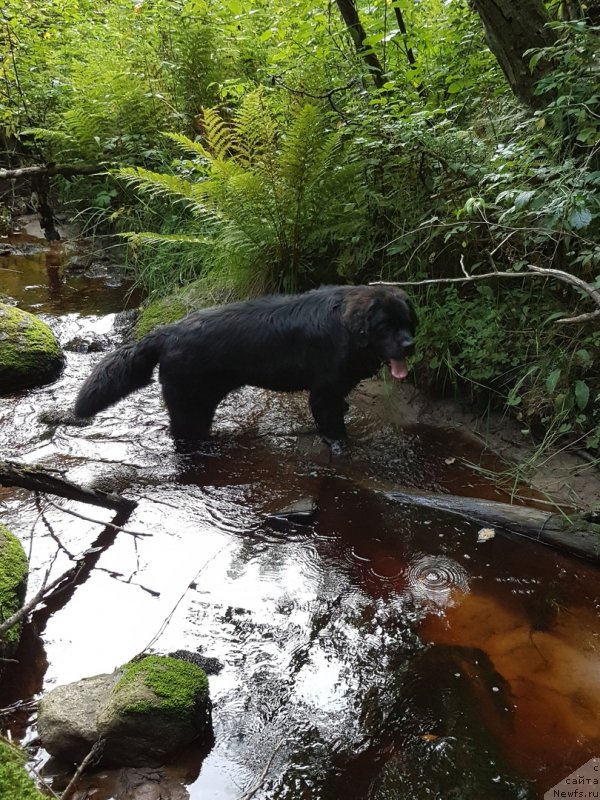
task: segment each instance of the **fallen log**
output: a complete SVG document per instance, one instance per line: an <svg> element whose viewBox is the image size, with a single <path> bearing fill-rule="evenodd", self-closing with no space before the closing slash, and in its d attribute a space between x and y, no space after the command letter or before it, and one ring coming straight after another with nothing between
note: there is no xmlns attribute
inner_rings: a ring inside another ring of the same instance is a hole
<svg viewBox="0 0 600 800"><path fill-rule="evenodd" d="M0 485L23 488L33 491L56 495L84 503L95 505L119 511L130 511L137 506L137 501L127 498L115 493L109 493L94 489L87 489L67 480L50 473L38 466L32 466L6 461L0 463Z"/></svg>
<svg viewBox="0 0 600 800"><path fill-rule="evenodd" d="M529 538L568 553L596 561L600 560L600 512L567 512L545 511L526 506L521 506L475 498L439 494L392 491L383 494L391 500L410 505L416 505L455 514L480 524L491 526Z"/></svg>
<svg viewBox="0 0 600 800"><path fill-rule="evenodd" d="M36 165L11 169L0 169L0 179L14 179L25 178L40 175L44 175L51 177L58 175L68 178L78 175L91 175L105 173L110 169L110 165L84 164L55 164L51 163L44 165Z"/></svg>

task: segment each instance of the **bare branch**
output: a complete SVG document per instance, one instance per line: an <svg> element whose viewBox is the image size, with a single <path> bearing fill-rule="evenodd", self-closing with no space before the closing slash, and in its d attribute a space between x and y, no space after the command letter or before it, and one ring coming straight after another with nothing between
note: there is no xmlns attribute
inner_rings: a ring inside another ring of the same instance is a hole
<svg viewBox="0 0 600 800"><path fill-rule="evenodd" d="M282 738L271 753L263 770L259 776L255 780L252 785L240 798L240 800L251 800L257 792L261 788L268 773L275 756L278 752L285 742Z"/></svg>
<svg viewBox="0 0 600 800"><path fill-rule="evenodd" d="M49 500L48 504L58 510L76 517L83 520L126 533L135 537L152 537L151 533L135 531L130 530L112 523L88 517L72 510L61 506Z"/></svg>
<svg viewBox="0 0 600 800"><path fill-rule="evenodd" d="M0 626L0 641L8 629L22 621L46 596L50 592L57 586L66 579L75 580L79 571L83 566L83 561L68 570L50 583L46 583L47 575L44 579L41 587L35 595L14 614L3 622Z"/></svg>
<svg viewBox="0 0 600 800"><path fill-rule="evenodd" d="M34 465L19 464L11 461L0 461L0 485L9 486L14 486L44 493L53 494L86 503L105 507L116 510L131 510L137 506L136 501L114 493L108 493L95 489L86 489L72 482L52 474L48 471Z"/></svg>
<svg viewBox="0 0 600 800"><path fill-rule="evenodd" d="M69 800L75 792L78 783L83 773L88 766L95 763L101 756L106 742L102 738L96 741L77 769L61 796L61 800Z"/></svg>
<svg viewBox="0 0 600 800"><path fill-rule="evenodd" d="M387 285L410 286L445 284L471 282L495 278L520 279L538 277L547 279L554 278L584 291L598 307L598 310L573 317L567 317L556 320L557 324L577 323L597 319L600 315L600 291L590 284L571 274L557 269L540 267L533 265L528 265L528 272L517 272L495 271L479 274L468 274L461 256L461 268L464 274L462 277L424 279L420 281L380 281L372 282L372 285Z"/></svg>

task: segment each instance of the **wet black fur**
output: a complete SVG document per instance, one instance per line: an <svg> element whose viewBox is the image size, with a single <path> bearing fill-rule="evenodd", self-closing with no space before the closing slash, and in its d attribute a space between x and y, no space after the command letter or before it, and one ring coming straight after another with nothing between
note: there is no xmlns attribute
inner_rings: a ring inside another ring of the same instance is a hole
<svg viewBox="0 0 600 800"><path fill-rule="evenodd" d="M382 364L392 359L402 359L412 351L416 320L406 294L395 287L379 286L328 287L297 295L275 295L195 312L176 323L160 327L135 344L124 347L110 354L97 365L80 390L74 408L76 417L90 417L134 391L150 383L155 365L159 364L159 378L170 419L170 430L175 440L185 448L209 435L215 411L221 400L234 389L247 385L282 391L308 390L310 407L320 434L326 440L342 440L346 434L344 416L347 409L345 397L361 380L374 374Z"/></svg>

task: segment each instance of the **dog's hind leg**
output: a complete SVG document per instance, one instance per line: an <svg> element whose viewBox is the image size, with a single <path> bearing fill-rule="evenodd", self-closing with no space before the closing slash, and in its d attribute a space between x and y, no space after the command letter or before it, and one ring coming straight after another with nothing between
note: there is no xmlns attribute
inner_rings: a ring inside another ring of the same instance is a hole
<svg viewBox="0 0 600 800"><path fill-rule="evenodd" d="M225 393L203 393L190 391L190 387L184 387L170 383L165 383L162 388L163 396L170 418L170 432L177 445L177 449L181 451L189 451L197 443L207 439L210 435L210 431L216 409Z"/></svg>

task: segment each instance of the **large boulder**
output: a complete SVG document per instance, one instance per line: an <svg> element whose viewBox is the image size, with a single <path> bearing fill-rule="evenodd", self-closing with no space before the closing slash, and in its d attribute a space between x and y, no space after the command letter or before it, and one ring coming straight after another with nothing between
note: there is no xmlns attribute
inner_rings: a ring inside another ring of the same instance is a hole
<svg viewBox="0 0 600 800"><path fill-rule="evenodd" d="M25 596L28 572L28 562L21 543L11 531L0 522L0 624L11 617L22 606ZM2 658L10 657L16 648L20 639L21 625L17 624L9 628L0 638L0 673L2 669Z"/></svg>
<svg viewBox="0 0 600 800"><path fill-rule="evenodd" d="M19 800L44 800L44 796L37 788L33 780L24 769L25 758L22 752L13 744L0 737L0 798Z"/></svg>
<svg viewBox="0 0 600 800"><path fill-rule="evenodd" d="M165 656L148 656L123 666L111 674L96 676L55 688L41 700L38 717L38 733L45 750L64 761L78 764L97 741L104 740L101 761L104 766L144 766L161 765L195 739L202 738L210 739L212 735L207 675L195 664Z"/></svg>
<svg viewBox="0 0 600 800"><path fill-rule="evenodd" d="M56 338L48 325L34 315L11 306L0 303L0 395L45 384L55 379L61 372L64 362L64 355Z"/></svg>

